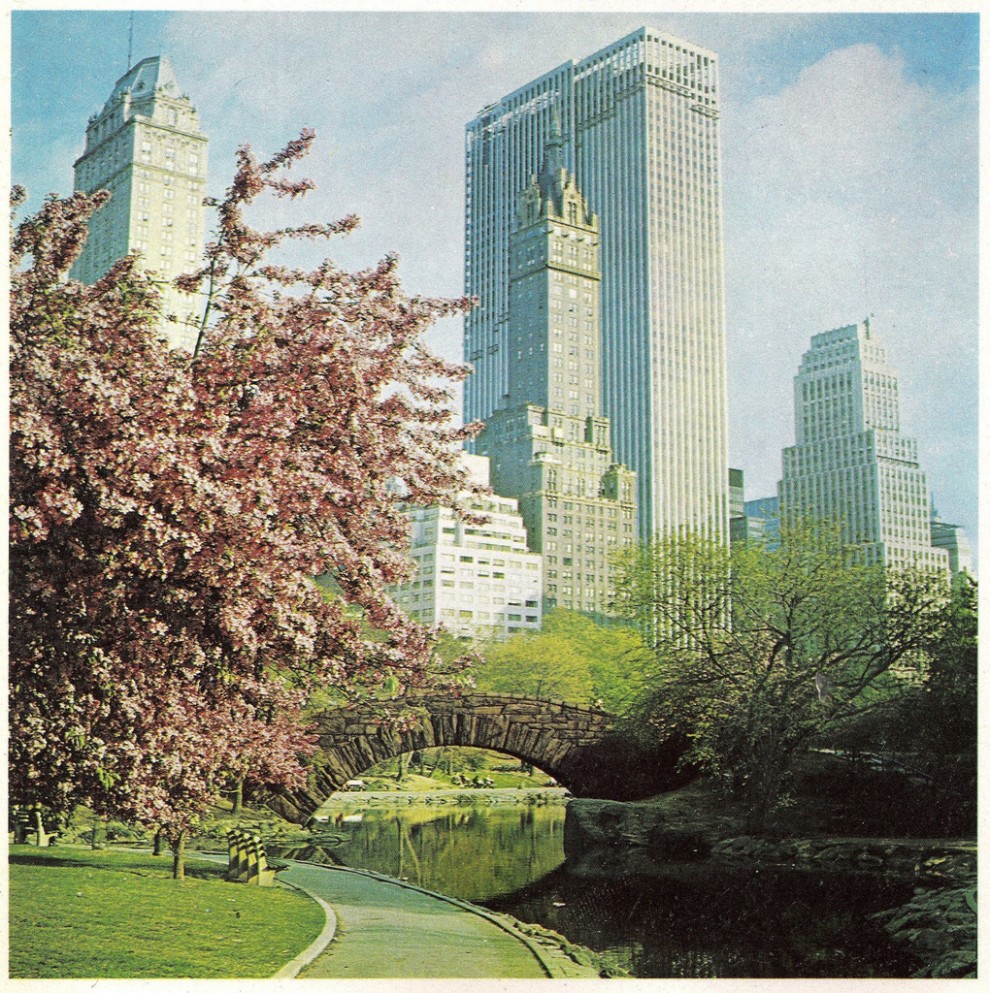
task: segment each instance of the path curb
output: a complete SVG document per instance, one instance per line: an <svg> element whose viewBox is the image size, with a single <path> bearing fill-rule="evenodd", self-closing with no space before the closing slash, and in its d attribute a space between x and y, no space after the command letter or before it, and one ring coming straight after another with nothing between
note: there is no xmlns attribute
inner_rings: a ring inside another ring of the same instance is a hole
<svg viewBox="0 0 990 993"><path fill-rule="evenodd" d="M325 916L324 928L314 941L295 957L276 972L271 978L276 979L287 979L296 978L300 971L322 954L335 938L337 925L337 917L332 907L323 899L300 885L276 879L276 884L288 888L292 888L313 900L323 909ZM199 852L187 852L187 857L197 858L215 863L222 863L225 857L217 853Z"/></svg>
<svg viewBox="0 0 990 993"><path fill-rule="evenodd" d="M326 916L326 921L323 931L311 944L292 960L274 974L273 979L284 979L295 978L304 967L308 965L324 952L334 939L337 927L337 917L332 907L324 900L306 888L294 883L278 880L280 885L293 888L314 900L323 909Z"/></svg>
<svg viewBox="0 0 990 993"><path fill-rule="evenodd" d="M300 860L291 861L329 871L343 872L361 876L421 893L452 905L486 920L525 945L549 978L555 978L556 971L554 966L539 943L521 932L509 921L494 913L463 900L423 888L407 882L369 870Z"/></svg>

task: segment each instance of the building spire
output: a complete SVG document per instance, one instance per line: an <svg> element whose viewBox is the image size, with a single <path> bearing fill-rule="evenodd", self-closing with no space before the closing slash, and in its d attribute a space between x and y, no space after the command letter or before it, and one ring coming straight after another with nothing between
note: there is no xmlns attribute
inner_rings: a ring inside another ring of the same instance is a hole
<svg viewBox="0 0 990 993"><path fill-rule="evenodd" d="M552 108L551 131L544 149L544 157L538 180L541 193L545 200L551 200L559 208L563 192L565 169L563 158L563 142L558 104L554 104Z"/></svg>

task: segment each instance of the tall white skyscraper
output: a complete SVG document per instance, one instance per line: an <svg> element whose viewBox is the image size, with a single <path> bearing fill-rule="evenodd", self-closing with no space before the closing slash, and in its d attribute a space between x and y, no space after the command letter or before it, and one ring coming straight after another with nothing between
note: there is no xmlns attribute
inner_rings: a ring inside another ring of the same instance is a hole
<svg viewBox="0 0 990 993"><path fill-rule="evenodd" d="M886 350L866 321L813 336L794 382L796 444L783 452L783 477L779 490L782 517L798 513L842 525L845 542L860 547L864 561L899 567L908 566L949 570L948 551L933 547L930 520L930 495L925 475L919 466L916 440L900 433L898 377L888 362Z"/></svg>
<svg viewBox="0 0 990 993"><path fill-rule="evenodd" d="M195 269L202 261L208 138L200 130L198 116L188 96L182 93L169 59L159 56L143 59L119 79L103 109L88 122L85 150L75 164L75 188L87 192L108 189L113 197L91 220L89 239L70 275L86 284L97 281L115 261L132 252L141 252L143 267L158 276L164 316L161 332L173 346L193 350L200 307L197 297L177 291L170 284L177 275Z"/></svg>
<svg viewBox="0 0 990 993"><path fill-rule="evenodd" d="M602 414L610 419L616 459L637 473L639 534L644 537L683 526L724 541L728 532L727 407L717 57L711 52L647 27L582 60L568 62L484 109L466 128L466 292L480 301L465 324L465 359L475 368L465 387L465 419L483 419L507 403L510 391L509 316L509 239L518 210L518 198L536 173L556 120L562 129L562 165L578 176L589 207L600 219Z"/></svg>

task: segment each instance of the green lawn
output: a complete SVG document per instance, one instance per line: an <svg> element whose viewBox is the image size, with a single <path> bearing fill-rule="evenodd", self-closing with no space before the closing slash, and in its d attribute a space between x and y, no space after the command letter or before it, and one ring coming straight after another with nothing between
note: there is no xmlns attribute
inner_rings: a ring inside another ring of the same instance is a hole
<svg viewBox="0 0 990 993"><path fill-rule="evenodd" d="M94 851L87 848L10 846L9 974L13 978L269 978L316 938L325 923L322 909L308 897L283 887L262 888L223 881L226 866L187 859L187 878L180 883L171 879L171 857L123 851Z"/></svg>

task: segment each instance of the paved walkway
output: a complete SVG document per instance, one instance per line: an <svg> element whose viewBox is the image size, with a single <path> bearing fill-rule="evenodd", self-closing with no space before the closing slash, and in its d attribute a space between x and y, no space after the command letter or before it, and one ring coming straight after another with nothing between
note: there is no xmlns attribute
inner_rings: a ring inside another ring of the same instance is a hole
<svg viewBox="0 0 990 993"><path fill-rule="evenodd" d="M493 915L477 911L464 904L375 874L354 870L293 862L290 868L279 873L279 880L298 887L330 904L337 919L334 937L324 951L298 973L300 978L546 978L554 968L544 964L543 950Z"/></svg>
<svg viewBox="0 0 990 993"><path fill-rule="evenodd" d="M526 935L514 919L368 871L290 860L288 869L278 872L278 881L302 890L322 905L328 916L323 933L274 978L334 978L347 979L404 978L597 978L597 970L568 956L551 933ZM210 861L226 862L225 855L197 853Z"/></svg>

